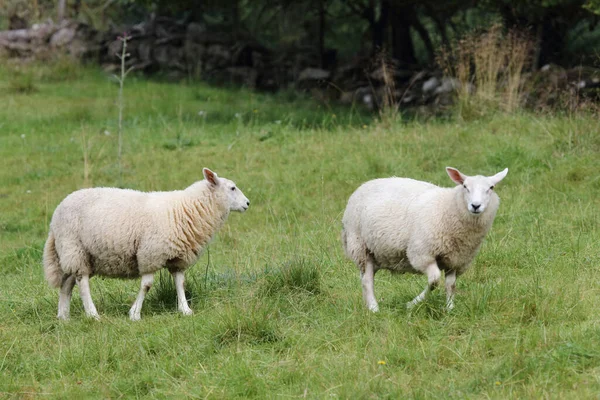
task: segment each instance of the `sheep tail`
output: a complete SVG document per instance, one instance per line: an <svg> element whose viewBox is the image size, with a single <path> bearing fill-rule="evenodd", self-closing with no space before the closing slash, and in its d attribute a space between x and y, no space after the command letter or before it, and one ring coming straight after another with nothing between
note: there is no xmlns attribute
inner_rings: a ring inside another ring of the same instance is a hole
<svg viewBox="0 0 600 400"><path fill-rule="evenodd" d="M345 227L343 227L341 233L341 237L342 245L344 250L347 251L347 235Z"/></svg>
<svg viewBox="0 0 600 400"><path fill-rule="evenodd" d="M43 264L45 277L50 286L57 288L61 286L63 278L63 272L60 266L58 254L56 248L54 234L50 231L48 238L45 244L43 255Z"/></svg>

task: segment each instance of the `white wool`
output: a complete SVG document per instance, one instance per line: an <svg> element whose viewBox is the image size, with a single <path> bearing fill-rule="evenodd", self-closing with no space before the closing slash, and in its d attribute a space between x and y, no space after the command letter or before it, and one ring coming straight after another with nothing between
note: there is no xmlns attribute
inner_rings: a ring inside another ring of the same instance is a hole
<svg viewBox="0 0 600 400"><path fill-rule="evenodd" d="M133 190L112 188L98 188L78 190L65 198L55 210L50 226L49 236L44 252L44 267L47 279L52 286L59 287L71 276L79 277L96 275L121 278L134 278L154 273L162 268L168 268L171 273L182 272L195 263L209 242L224 223L231 211L244 211L250 203L232 181L213 175L214 184L208 180L198 181L184 190L165 192L142 192Z"/></svg>
<svg viewBox="0 0 600 400"><path fill-rule="evenodd" d="M466 270L476 255L495 217L499 204L499 197L490 188L502 179L507 171L503 171L502 175L487 178L482 176L468 177L461 175L473 186L471 192L461 184L453 188L442 188L429 183L406 178L389 178L372 180L359 187L351 196L343 217L342 241L347 255L358 265L363 279L363 290L368 307L374 311L378 309L372 290L372 277L380 268L400 272L413 272L427 274L433 289L437 283L441 270L458 277ZM477 202L476 206L481 212L476 214L470 211L475 198Z"/></svg>
<svg viewBox="0 0 600 400"><path fill-rule="evenodd" d="M184 191L144 193L131 190L108 188L95 188L76 191L67 197L55 211L50 227L55 238L56 248L60 258L63 272L69 274L84 273L114 277L138 277L145 273L156 272L172 260L182 259L181 267L185 268L194 263L203 247L223 224L229 213L227 205L209 196L206 190L200 190L195 197ZM92 262L81 259L79 250L85 250L85 254Z"/></svg>

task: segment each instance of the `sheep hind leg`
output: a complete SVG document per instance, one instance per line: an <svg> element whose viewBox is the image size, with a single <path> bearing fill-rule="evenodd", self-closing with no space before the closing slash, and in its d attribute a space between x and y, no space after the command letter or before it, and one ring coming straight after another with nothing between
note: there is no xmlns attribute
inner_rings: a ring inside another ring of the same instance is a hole
<svg viewBox="0 0 600 400"><path fill-rule="evenodd" d="M63 278L59 294L58 313L57 318L63 320L68 320L70 317L70 303L72 295L72 291L75 284L75 275L65 275Z"/></svg>
<svg viewBox="0 0 600 400"><path fill-rule="evenodd" d="M424 290L417 296L414 299L407 303L407 308L411 309L423 301L426 297L428 293L436 288L438 284L441 277L441 272L435 261L426 268L425 273L428 278L428 284Z"/></svg>
<svg viewBox="0 0 600 400"><path fill-rule="evenodd" d="M368 309L373 312L379 312L379 307L377 301L374 294L374 276L376 271L374 261L369 257L368 257L365 264L364 272L361 272L361 278L363 297L364 300Z"/></svg>
<svg viewBox="0 0 600 400"><path fill-rule="evenodd" d="M184 315L192 315L193 313L192 309L188 305L184 289L184 273L180 271L176 271L172 273L176 289L178 302L178 310Z"/></svg>
<svg viewBox="0 0 600 400"><path fill-rule="evenodd" d="M82 275L77 277L77 284L79 287L80 294L85 312L87 316L95 319L99 319L99 315L93 302L91 296L89 284L89 275Z"/></svg>
<svg viewBox="0 0 600 400"><path fill-rule="evenodd" d="M147 293L152 286L154 278L154 274L151 273L142 275L141 280L141 285L140 290L135 301L132 306L129 312L129 316L132 321L137 321L141 319L141 311L144 300Z"/></svg>

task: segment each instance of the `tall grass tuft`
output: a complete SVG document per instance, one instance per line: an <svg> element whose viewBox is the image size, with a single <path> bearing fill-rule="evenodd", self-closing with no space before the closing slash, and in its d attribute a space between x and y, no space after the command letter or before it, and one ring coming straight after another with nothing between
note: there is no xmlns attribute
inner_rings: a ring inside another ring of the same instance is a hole
<svg viewBox="0 0 600 400"><path fill-rule="evenodd" d="M82 125L80 134L83 165L83 187L89 188L93 186L93 180L94 164L101 161L104 153L105 143L106 143L102 138L106 138L106 134L94 136L89 134L89 127ZM99 145L96 143L100 141Z"/></svg>
<svg viewBox="0 0 600 400"><path fill-rule="evenodd" d="M395 81L395 67L385 51L381 51L377 56L377 64L379 64L381 69L381 78L383 82L383 89L379 106L379 117L380 121L385 127L389 127L399 120L400 116L398 100Z"/></svg>
<svg viewBox="0 0 600 400"><path fill-rule="evenodd" d="M48 54L42 51L35 59L27 61L5 58L0 54L0 65L4 73L10 78L8 81L7 92L15 94L32 94L40 91L40 85L44 84L78 80L83 76L85 71L81 66L79 61L67 55L55 54Z"/></svg>
<svg viewBox="0 0 600 400"><path fill-rule="evenodd" d="M12 71L14 73L13 77L9 83L8 90L10 93L21 94L30 94L39 90L35 84L35 77L31 71L22 71L17 68Z"/></svg>
<svg viewBox="0 0 600 400"><path fill-rule="evenodd" d="M165 269L160 270L151 290L149 293L147 304L148 303L160 310L168 310L174 312L177 310L177 297L174 282L170 273ZM185 287L187 292L187 281ZM186 297L189 295L186 292Z"/></svg>
<svg viewBox="0 0 600 400"><path fill-rule="evenodd" d="M91 174L92 166L90 160L90 155L91 145L90 141L87 136L85 130L82 129L81 136L81 142L83 158L83 187L91 187Z"/></svg>
<svg viewBox="0 0 600 400"><path fill-rule="evenodd" d="M263 295L270 296L282 293L297 292L301 292L315 295L321 293L321 274L317 266L303 259L295 259L286 263L279 269L271 271L267 271L259 293Z"/></svg>
<svg viewBox="0 0 600 400"><path fill-rule="evenodd" d="M175 285L171 273L166 269L161 269L158 274L150 291L149 290L148 298L144 304L148 304L151 309L163 312L177 312L177 295ZM193 273L187 272L185 282L184 288L188 304L193 308L197 306L201 306L202 290L200 283Z"/></svg>
<svg viewBox="0 0 600 400"><path fill-rule="evenodd" d="M523 72L531 66L532 60L533 42L528 36L515 30L506 31L501 25L496 24L486 31L470 34L455 43L451 49L444 49L438 56L438 63L443 67L445 74L458 80L456 87L458 110L459 116L465 119L475 118L498 110L510 113L514 112L524 104L525 97Z"/></svg>
<svg viewBox="0 0 600 400"><path fill-rule="evenodd" d="M272 310L261 306L257 304L251 306L242 308L236 307L230 307L221 312L220 319L213 330L213 338L218 346L224 346L237 343L237 344L244 343L253 345L269 343L273 343L282 339L276 323L277 317Z"/></svg>

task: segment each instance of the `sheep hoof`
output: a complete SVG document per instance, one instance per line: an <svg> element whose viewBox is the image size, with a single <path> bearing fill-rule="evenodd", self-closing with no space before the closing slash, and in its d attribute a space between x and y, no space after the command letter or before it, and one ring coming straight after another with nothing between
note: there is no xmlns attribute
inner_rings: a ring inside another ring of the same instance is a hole
<svg viewBox="0 0 600 400"><path fill-rule="evenodd" d="M129 317L131 321L137 321L141 320L141 314L139 313L131 312L130 310L129 315Z"/></svg>
<svg viewBox="0 0 600 400"><path fill-rule="evenodd" d="M71 318L69 317L71 316L67 315L58 314L57 317L59 320L66 321L67 321Z"/></svg>
<svg viewBox="0 0 600 400"><path fill-rule="evenodd" d="M180 310L183 315L188 316L193 315L193 310L189 308L181 310Z"/></svg>
<svg viewBox="0 0 600 400"><path fill-rule="evenodd" d="M375 313L379 312L379 308L377 304L373 304L375 305L369 305L368 307L369 311L370 311L374 313Z"/></svg>
<svg viewBox="0 0 600 400"><path fill-rule="evenodd" d="M100 318L99 314L95 313L97 314L88 314L87 317L94 320L99 321L100 319Z"/></svg>

